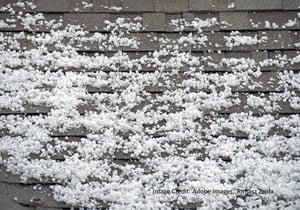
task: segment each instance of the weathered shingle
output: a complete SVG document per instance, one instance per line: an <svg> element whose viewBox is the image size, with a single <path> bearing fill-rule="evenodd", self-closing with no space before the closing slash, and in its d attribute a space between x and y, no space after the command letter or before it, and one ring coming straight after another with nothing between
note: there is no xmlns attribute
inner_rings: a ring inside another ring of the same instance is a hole
<svg viewBox="0 0 300 210"><path fill-rule="evenodd" d="M70 1L66 0L50 0L52 1L44 0L37 0L37 9L35 10L42 12L69 12L71 10Z"/></svg>
<svg viewBox="0 0 300 210"><path fill-rule="evenodd" d="M263 61L269 58L267 57L269 56L267 51L266 50L260 51L256 50L258 51L251 51L251 58L253 59L258 63ZM269 68L266 68L268 67L264 68L261 70L267 69Z"/></svg>
<svg viewBox="0 0 300 210"><path fill-rule="evenodd" d="M36 11L45 12L90 12L92 9L93 4L92 0L87 0L83 1L77 0L55 0L51 1L43 0L36 0L36 7L37 5Z"/></svg>
<svg viewBox="0 0 300 210"><path fill-rule="evenodd" d="M202 1L196 0L189 0L189 11L207 11L212 10L212 0L200 0Z"/></svg>
<svg viewBox="0 0 300 210"><path fill-rule="evenodd" d="M203 43L205 44L196 44L192 46L192 50L195 51L203 51L220 50L225 50L226 48L224 38L225 32L203 32L203 37L204 41L206 39L208 40Z"/></svg>
<svg viewBox="0 0 300 210"><path fill-rule="evenodd" d="M267 36L267 41L258 44L259 49L289 49L294 48L293 43L290 32L288 31L260 31L259 34L260 37Z"/></svg>
<svg viewBox="0 0 300 210"><path fill-rule="evenodd" d="M120 2L123 9L123 11L134 11L138 12L147 11L154 11L155 9L154 0L138 0L134 1L130 0L124 0Z"/></svg>
<svg viewBox="0 0 300 210"><path fill-rule="evenodd" d="M183 12L188 11L188 0L154 0L155 2L155 10L158 12Z"/></svg>
<svg viewBox="0 0 300 210"><path fill-rule="evenodd" d="M128 35L125 37L132 38L133 38L139 42L139 44L138 49L131 47L123 47L123 50L126 51L151 51L158 50L159 48L158 40L157 40L153 38L157 36L155 33L132 33Z"/></svg>
<svg viewBox="0 0 300 210"><path fill-rule="evenodd" d="M121 6L121 1L119 0L93 0L93 4L92 11L97 12L112 12L116 11L111 8L120 8Z"/></svg>
<svg viewBox="0 0 300 210"><path fill-rule="evenodd" d="M258 10L281 9L282 7L281 0L235 0L235 8L238 10Z"/></svg>
<svg viewBox="0 0 300 210"><path fill-rule="evenodd" d="M25 1L28 3L21 5L23 6L21 6L16 3L21 1L19 0L1 0L0 3L0 8L4 8L4 7L8 8L9 7L13 8L14 11L31 12L37 11L36 10L36 0L29 0Z"/></svg>
<svg viewBox="0 0 300 210"><path fill-rule="evenodd" d="M144 13L143 16L143 26L144 26L146 31L165 31L165 13Z"/></svg>
<svg viewBox="0 0 300 210"><path fill-rule="evenodd" d="M293 44L294 42L294 46L296 49L300 49L300 32L296 31L292 31L290 34L292 38Z"/></svg>
<svg viewBox="0 0 300 210"><path fill-rule="evenodd" d="M227 48L234 51L252 51L258 49L258 43L260 40L258 34L258 32L254 31L247 31L245 32L240 32L237 37L237 38L226 42L229 42ZM235 36L231 34L233 32L226 32L226 36L229 40L230 38ZM230 42L232 45L234 46L230 46ZM249 41L246 41L247 40ZM256 41L257 40L259 41Z"/></svg>
<svg viewBox="0 0 300 210"><path fill-rule="evenodd" d="M293 29L299 28L299 22L297 16L297 12L277 12L271 11L273 12L250 12L248 16L252 26L254 30L269 29L275 29L280 30L284 28Z"/></svg>
<svg viewBox="0 0 300 210"><path fill-rule="evenodd" d="M166 31L171 31L169 32L175 31L175 27L172 25L172 21L174 20L178 20L185 17L182 17L184 16L179 13L174 13L172 14L165 14L165 22L166 26L165 27Z"/></svg>
<svg viewBox="0 0 300 210"><path fill-rule="evenodd" d="M69 0L70 6L70 11L73 12L90 12L92 11L93 1L94 0L87 0L83 1L77 0Z"/></svg>
<svg viewBox="0 0 300 210"><path fill-rule="evenodd" d="M281 52L276 54L280 54L284 56L285 55L288 57L286 58L292 59L296 57L297 56L299 56L299 50L281 50L283 51L279 51ZM291 62L289 65L288 69L290 69L298 71L300 70L300 62ZM276 58L274 56L275 53L274 52L272 56L275 60ZM296 88L295 88L296 90L298 89Z"/></svg>
<svg viewBox="0 0 300 210"><path fill-rule="evenodd" d="M77 14L79 13L69 13L64 16L66 24L70 23L68 24L80 25L87 29L87 30L94 31L104 31L104 29L106 26L104 23L105 20L109 20L109 14L93 13Z"/></svg>
<svg viewBox="0 0 300 210"><path fill-rule="evenodd" d="M231 30L243 30L250 29L250 24L248 14L248 12L220 12L219 14L220 18L221 26L222 29Z"/></svg>
<svg viewBox="0 0 300 210"><path fill-rule="evenodd" d="M8 13L0 13L0 20L1 20L6 23L6 25L2 25L2 28L1 26L0 31L15 31L24 30L24 26L22 25L21 24L19 20L17 20L11 23L8 21L12 18L11 15Z"/></svg>
<svg viewBox="0 0 300 210"><path fill-rule="evenodd" d="M219 17L219 14L217 13L196 13L195 12L194 17L196 20L205 21L209 20L216 19L216 22L220 23L221 21ZM201 30L206 31L218 31L220 28L220 24L212 24L212 26L206 27L201 27Z"/></svg>
<svg viewBox="0 0 300 210"><path fill-rule="evenodd" d="M188 43L179 43L178 41L183 35L176 33L166 33L162 34L158 34L158 40L164 39L163 40L165 41L161 42L160 49L164 49L162 48L169 49L183 51L191 51L191 45ZM186 35L185 33L184 35Z"/></svg>
<svg viewBox="0 0 300 210"><path fill-rule="evenodd" d="M292 10L299 10L300 6L300 0L282 0L282 5L283 9Z"/></svg>
<svg viewBox="0 0 300 210"><path fill-rule="evenodd" d="M212 0L212 4L214 12L215 11L231 11L235 9L235 7L234 0Z"/></svg>

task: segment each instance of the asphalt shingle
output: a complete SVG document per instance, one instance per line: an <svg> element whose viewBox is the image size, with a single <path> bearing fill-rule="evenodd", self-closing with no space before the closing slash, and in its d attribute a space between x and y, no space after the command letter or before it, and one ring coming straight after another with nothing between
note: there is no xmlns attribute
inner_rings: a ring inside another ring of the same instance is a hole
<svg viewBox="0 0 300 210"><path fill-rule="evenodd" d="M221 25L221 29L226 30L246 30L251 28L249 20L248 12L221 12L219 13Z"/></svg>
<svg viewBox="0 0 300 210"><path fill-rule="evenodd" d="M282 9L282 0L235 0L235 6L236 10L270 10L272 9L277 10Z"/></svg>
<svg viewBox="0 0 300 210"><path fill-rule="evenodd" d="M165 31L165 25L166 27L165 20L165 13L144 13L143 16L143 24L145 28L145 31Z"/></svg>
<svg viewBox="0 0 300 210"><path fill-rule="evenodd" d="M155 10L158 12L183 12L188 11L188 0L154 0L155 2Z"/></svg>
<svg viewBox="0 0 300 210"><path fill-rule="evenodd" d="M124 0L120 2L123 9L123 11L133 11L140 12L151 11L155 11L155 7L154 0L138 0L134 1L130 0Z"/></svg>

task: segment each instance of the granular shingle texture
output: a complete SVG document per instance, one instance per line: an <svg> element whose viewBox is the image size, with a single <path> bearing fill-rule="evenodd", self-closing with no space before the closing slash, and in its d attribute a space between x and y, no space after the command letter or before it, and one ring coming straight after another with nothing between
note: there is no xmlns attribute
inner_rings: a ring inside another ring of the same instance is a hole
<svg viewBox="0 0 300 210"><path fill-rule="evenodd" d="M0 4L0 210L67 209L138 209L298 209L300 205L299 189L300 107L299 1L281 0L110 0L29 0L2 0Z"/></svg>

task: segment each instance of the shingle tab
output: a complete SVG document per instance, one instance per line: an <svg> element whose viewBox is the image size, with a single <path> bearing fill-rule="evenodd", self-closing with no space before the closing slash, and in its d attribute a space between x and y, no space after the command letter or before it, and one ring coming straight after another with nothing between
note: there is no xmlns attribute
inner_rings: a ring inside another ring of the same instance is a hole
<svg viewBox="0 0 300 210"><path fill-rule="evenodd" d="M155 10L158 12L183 12L188 11L188 0L155 0Z"/></svg>
<svg viewBox="0 0 300 210"><path fill-rule="evenodd" d="M283 9L292 10L299 10L300 8L300 0L282 0L282 5Z"/></svg>
<svg viewBox="0 0 300 210"><path fill-rule="evenodd" d="M116 11L111 8L120 8L121 6L121 1L119 0L93 0L93 6L92 10L95 12L112 12Z"/></svg>
<svg viewBox="0 0 300 210"><path fill-rule="evenodd" d="M75 13L68 13L70 14L65 14L64 19L65 17L66 24L68 23L77 25L81 25L85 28L90 31L104 31L104 29L106 26L104 23L104 21L109 19L110 15L108 14L87 13L83 14Z"/></svg>
<svg viewBox="0 0 300 210"><path fill-rule="evenodd" d="M257 62L264 61L262 60L268 59L268 52L266 51L260 51L256 50L258 51L252 51L251 54L251 58L255 60Z"/></svg>
<svg viewBox="0 0 300 210"><path fill-rule="evenodd" d="M165 13L144 13L143 16L143 26L144 26L146 31L165 31Z"/></svg>
<svg viewBox="0 0 300 210"><path fill-rule="evenodd" d="M175 27L171 24L172 22L172 20L178 20L182 18L185 18L179 13L174 13L172 14L165 14L165 25L166 23L165 27L166 31L175 31Z"/></svg>
<svg viewBox="0 0 300 210"><path fill-rule="evenodd" d="M37 11L46 12L67 12L71 10L70 3L70 1L66 0L50 0L52 1L46 0L37 0Z"/></svg>
<svg viewBox="0 0 300 210"><path fill-rule="evenodd" d="M298 31L295 31L291 32L291 34L292 40L294 44L294 46L296 49L300 49L300 33Z"/></svg>
<svg viewBox="0 0 300 210"><path fill-rule="evenodd" d="M281 55L286 55L288 58L292 59L296 57L297 56L299 56L299 51L297 50L284 50L280 52L283 54ZM300 68L300 62L291 62L289 66L289 69L298 70L299 72Z"/></svg>
<svg viewBox="0 0 300 210"><path fill-rule="evenodd" d="M253 40L258 39L258 33L254 31L249 31L251 32L245 31L247 32L240 32L238 36L238 38L239 36L241 41L235 40L237 41L230 41L228 42L234 45L232 46L228 46L227 45L228 49L236 51L246 51L257 50L258 48L258 43ZM232 37L230 36L231 32L227 32L226 35L228 37ZM252 40L252 44L251 41L245 41L246 39L251 40Z"/></svg>
<svg viewBox="0 0 300 210"><path fill-rule="evenodd" d="M160 49L164 48L169 49L176 49L180 51L190 51L191 49L191 45L187 43L181 44L180 45L178 41L182 36L184 36L177 33L167 33L163 34L159 34L158 37L159 40L165 40L162 42L160 42L161 46L160 45Z"/></svg>
<svg viewBox="0 0 300 210"><path fill-rule="evenodd" d="M251 28L250 25L248 14L248 12L220 12L219 14L221 23L224 22L228 23L229 25L226 24L221 26L222 29L234 30L249 29Z"/></svg>
<svg viewBox="0 0 300 210"><path fill-rule="evenodd" d="M231 11L235 9L235 7L234 0L212 0L213 10L216 11Z"/></svg>
<svg viewBox="0 0 300 210"><path fill-rule="evenodd" d="M158 50L159 48L158 41L153 38L156 37L156 34L151 33L132 33L126 36L127 37L133 40L133 38L139 42L139 44L138 49L137 49L130 47L123 47L123 50L128 51L151 51Z"/></svg>
<svg viewBox="0 0 300 210"><path fill-rule="evenodd" d="M189 11L207 11L212 10L212 0L189 0Z"/></svg>
<svg viewBox="0 0 300 210"><path fill-rule="evenodd" d="M121 3L121 5L123 9L123 11L134 11L138 12L147 11L155 11L154 0L134 0L136 1L128 0L122 0Z"/></svg>
<svg viewBox="0 0 300 210"><path fill-rule="evenodd" d="M208 13L195 13L194 16L194 18L205 21L205 20L210 19L216 18L217 22L220 22L219 18L219 14L213 13L212 14ZM205 31L215 31L220 29L220 28L219 24L215 24L209 27L202 27L202 30Z"/></svg>
<svg viewBox="0 0 300 210"><path fill-rule="evenodd" d="M19 23L21 22L17 20L17 21L13 23L9 23L9 21L7 20L11 19L11 16L7 13L0 13L0 20L7 24L8 25L3 25L0 29L0 31L5 31L10 30L8 31L24 30L24 26Z"/></svg>
<svg viewBox="0 0 300 210"><path fill-rule="evenodd" d="M92 0L87 0L83 1L77 0L68 0L70 5L70 11L73 12L88 12L92 11Z"/></svg>
<svg viewBox="0 0 300 210"><path fill-rule="evenodd" d="M1 0L0 3L0 8L7 7L9 5L12 9L13 7L14 11L30 12L34 12L36 8L36 0L27 0L26 3L27 4L23 4L25 5L21 7L16 4L18 2L20 2L20 0Z"/></svg>
<svg viewBox="0 0 300 210"><path fill-rule="evenodd" d="M185 12L183 13L182 14L182 20L183 18L186 22L190 23L194 20L195 16L193 12ZM185 27L184 31L195 31L194 27L190 26L186 26L188 27Z"/></svg>
<svg viewBox="0 0 300 210"><path fill-rule="evenodd" d="M299 22L297 16L297 12L286 12L288 11L281 12L277 12L271 11L273 12L254 12L249 13L249 19L251 23L251 24L255 30L268 29L275 29L279 30L285 28L294 29L299 28Z"/></svg>
<svg viewBox="0 0 300 210"><path fill-rule="evenodd" d="M201 45L197 44L192 46L192 50L197 51L203 51L220 50L224 50L226 49L225 44L224 38L225 34L224 32L213 32L215 33L208 32L204 32L203 35L204 39L206 36L207 40L205 43L205 45Z"/></svg>
<svg viewBox="0 0 300 210"><path fill-rule="evenodd" d="M259 43L258 45L259 49L289 49L294 48L291 35L289 31L260 31L259 34L260 37L265 36L268 38L266 42Z"/></svg>
<svg viewBox="0 0 300 210"><path fill-rule="evenodd" d="M289 59L291 59L299 55L299 51L295 50L279 50L277 51L270 51L269 54L269 58L271 59L278 60L278 56L285 56ZM299 71L300 67L300 63L294 62L296 63L292 62L294 63L290 63L286 69L296 70ZM278 66L275 65L271 67L273 68L271 69L276 70L282 70L282 68Z"/></svg>
<svg viewBox="0 0 300 210"><path fill-rule="evenodd" d="M235 9L240 10L260 10L277 9L281 9L282 7L281 0L235 0Z"/></svg>

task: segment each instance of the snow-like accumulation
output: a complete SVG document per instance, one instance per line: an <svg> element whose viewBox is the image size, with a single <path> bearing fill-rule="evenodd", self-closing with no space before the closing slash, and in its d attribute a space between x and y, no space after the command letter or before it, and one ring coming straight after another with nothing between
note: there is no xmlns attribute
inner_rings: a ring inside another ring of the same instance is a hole
<svg viewBox="0 0 300 210"><path fill-rule="evenodd" d="M225 42L226 40L226 46L230 48L231 48L242 45L256 45L259 43L265 42L269 39L265 36L263 36L259 39L256 34L254 37L248 36L244 36L240 35L240 32L236 31L232 31L230 34L230 36L224 36Z"/></svg>
<svg viewBox="0 0 300 210"><path fill-rule="evenodd" d="M0 32L0 112L16 113L0 115L0 129L3 134L0 139L0 164L5 166L7 170L20 175L23 181L33 178L41 181L51 181L55 183L51 186L55 200L75 206L92 208L101 206L100 202L109 205L111 209L170 209L174 206L183 206L196 202L199 209L296 209L300 206L299 179L300 117L298 113L300 108L299 90L300 86L300 73L286 70L289 66L300 62L300 57L278 56L274 59L269 58L259 62L250 57L223 57L218 61L209 54L200 55L184 48L207 48L210 44L202 29L218 25L217 18L200 19L196 18L191 22L181 19L172 21L175 30L182 32L187 28L195 29L195 33L181 33L176 37L160 36L153 34L149 37L142 37L138 32L143 29L141 16L130 19L118 18L113 22L109 20L105 21L107 33L90 33L83 26L69 25L64 27L60 20L46 21L43 14L16 14L9 5L7 9L14 18L0 21L0 28L15 28L13 19L21 23L27 31L11 33ZM228 50L241 45L255 45L268 41L268 36L244 36L237 31L223 37ZM133 59L128 51L138 51L145 41L159 44L158 50L137 54ZM265 73L262 68L276 66L282 70L270 72L272 76L263 85L260 79ZM30 33L38 27L51 29L49 33ZM280 111L286 109L286 105L296 114L280 115ZM264 92L264 86L274 84L273 92ZM93 51L112 51L109 53L93 53ZM294 26L294 22L288 22L286 27ZM205 62L212 70L207 72ZM93 7L87 3L82 3L87 7ZM110 8L117 11L123 8ZM228 8L235 8L232 3ZM265 24L268 29L271 23Z"/></svg>

